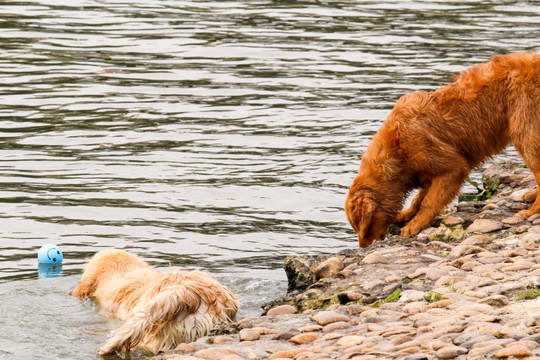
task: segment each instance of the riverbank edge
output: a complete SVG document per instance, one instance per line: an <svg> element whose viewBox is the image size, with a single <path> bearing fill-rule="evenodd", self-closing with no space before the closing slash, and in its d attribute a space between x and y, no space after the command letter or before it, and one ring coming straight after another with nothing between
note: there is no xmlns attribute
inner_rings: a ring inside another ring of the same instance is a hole
<svg viewBox="0 0 540 360"><path fill-rule="evenodd" d="M474 201L463 201L448 209L428 228L412 239L400 237L398 227L391 228L386 240L376 242L367 249L350 248L334 254L314 257L303 255L288 257L284 266L288 279L288 294L264 305L262 316L242 319L230 326L222 326L209 335L189 344L182 344L173 352L154 357L155 360L237 359L402 359L409 360L515 358L540 358L540 300L535 300L540 294L540 215L526 219L516 213L520 210L529 208L537 193L535 180L531 172L520 163L504 162L492 166L483 172L483 183Z"/></svg>

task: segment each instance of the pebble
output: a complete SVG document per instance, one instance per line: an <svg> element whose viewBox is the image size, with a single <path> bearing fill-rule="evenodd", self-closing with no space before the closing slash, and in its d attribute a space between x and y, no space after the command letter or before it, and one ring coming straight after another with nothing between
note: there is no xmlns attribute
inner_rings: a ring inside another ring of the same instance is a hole
<svg viewBox="0 0 540 360"><path fill-rule="evenodd" d="M336 344L339 346L348 346L357 345L361 344L364 340L364 337L355 335L351 335L349 336L345 336L339 339Z"/></svg>
<svg viewBox="0 0 540 360"><path fill-rule="evenodd" d="M289 341L298 344L306 344L311 342L318 338L318 334L313 332L306 332L308 333L303 333L296 335L289 339Z"/></svg>
<svg viewBox="0 0 540 360"><path fill-rule="evenodd" d="M449 345L438 350L435 355L439 358L442 359L451 359L455 358L460 355L466 354L468 351L468 349L463 347L453 345Z"/></svg>
<svg viewBox="0 0 540 360"><path fill-rule="evenodd" d="M347 322L350 321L350 317L344 314L342 314L332 311L323 311L316 314L312 317L312 319L322 326L327 325L334 322L343 321Z"/></svg>
<svg viewBox="0 0 540 360"><path fill-rule="evenodd" d="M294 314L298 312L298 310L293 306L289 305L285 304L287 305L281 305L268 310L267 315L272 316L277 315L290 314Z"/></svg>
<svg viewBox="0 0 540 360"><path fill-rule="evenodd" d="M518 358L531 356L532 354L528 347L526 345L518 343L516 343L508 346L495 352L495 355L494 353L495 358L505 358L513 356Z"/></svg>
<svg viewBox="0 0 540 360"><path fill-rule="evenodd" d="M500 222L488 219L477 219L467 228L467 232L470 233L489 233L500 230L504 226Z"/></svg>
<svg viewBox="0 0 540 360"><path fill-rule="evenodd" d="M200 358L204 359L219 360L223 359L225 356L230 355L235 355L239 356L241 354L235 350L230 348L215 347L213 348L203 349L198 351L194 353L194 356Z"/></svg>
<svg viewBox="0 0 540 360"><path fill-rule="evenodd" d="M240 341L254 341L259 339L261 335L260 334L257 330L249 328L250 329L242 329L239 333L239 337Z"/></svg>
<svg viewBox="0 0 540 360"><path fill-rule="evenodd" d="M371 264L386 263L388 262L386 257L377 253L371 253L367 255L366 255L362 261L363 264Z"/></svg>
<svg viewBox="0 0 540 360"><path fill-rule="evenodd" d="M315 264L311 267L311 271L320 278L324 278L334 276L345 267L339 257L334 257L329 258L321 263Z"/></svg>

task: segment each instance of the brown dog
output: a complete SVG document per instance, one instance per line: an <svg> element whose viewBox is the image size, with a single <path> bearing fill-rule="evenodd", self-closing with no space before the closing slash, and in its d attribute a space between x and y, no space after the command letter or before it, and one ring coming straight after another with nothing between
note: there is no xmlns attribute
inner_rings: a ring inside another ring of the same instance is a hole
<svg viewBox="0 0 540 360"><path fill-rule="evenodd" d="M388 226L395 222L409 222L401 231L402 236L409 237L416 234L430 223L459 192L470 171L492 156L503 151L511 140L528 167L534 174L537 184L540 184L540 55L529 53L517 53L504 56L495 56L487 63L477 65L465 71L451 84L443 87L434 92L416 92L401 97L388 117L371 142L362 158L359 175L354 179L346 200L345 208L348 219L358 236L360 248L368 246L375 240L384 239ZM420 188L410 207L399 212L408 193L415 188ZM529 210L524 210L519 213L526 217L540 212L540 195Z"/></svg>
<svg viewBox="0 0 540 360"><path fill-rule="evenodd" d="M193 341L199 337L205 336L213 326L220 323L234 320L238 307L238 298L227 288L203 272L197 271L185 272L178 270L171 270L165 273L159 272L135 256L121 250L110 250L97 253L91 260L84 271L81 281L71 295L82 297L92 297L104 308L120 319L126 321L123 325L100 351L101 355L122 351L128 351L133 348L140 347L154 353L173 349L180 343Z"/></svg>

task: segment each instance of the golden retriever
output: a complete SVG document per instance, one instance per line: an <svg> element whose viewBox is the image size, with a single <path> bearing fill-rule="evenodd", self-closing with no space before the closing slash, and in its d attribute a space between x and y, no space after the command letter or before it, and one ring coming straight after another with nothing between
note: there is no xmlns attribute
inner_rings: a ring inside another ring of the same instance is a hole
<svg viewBox="0 0 540 360"><path fill-rule="evenodd" d="M511 140L540 185L540 55L529 53L516 53L503 56L493 56L489 62L477 65L464 71L454 82L433 92L414 92L400 98L384 123L374 136L361 160L360 169L349 190L345 204L345 210L349 221L358 236L360 248L368 246L375 240L384 239L389 224L408 222L401 232L402 237L410 237L426 227L457 195L469 172L494 155L503 151ZM415 188L420 188L410 207L400 212L407 195ZM530 209L519 212L526 217L540 212L540 195Z"/></svg>
<svg viewBox="0 0 540 360"><path fill-rule="evenodd" d="M121 351L127 352L138 346L154 353L173 349L180 343L193 341L200 337L205 336L213 326L220 323L235 320L239 299L227 288L206 274L197 270L189 272L171 270L165 273L159 272L136 256L120 250L109 250L96 253L85 269L79 284L71 295L81 297L92 297L105 309L118 318L126 322L98 352L103 355Z"/></svg>

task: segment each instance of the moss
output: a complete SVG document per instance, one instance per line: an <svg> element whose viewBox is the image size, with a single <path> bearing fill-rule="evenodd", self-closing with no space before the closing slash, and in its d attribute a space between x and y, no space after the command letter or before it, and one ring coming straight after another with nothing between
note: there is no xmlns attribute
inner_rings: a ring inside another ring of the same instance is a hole
<svg viewBox="0 0 540 360"><path fill-rule="evenodd" d="M324 310L330 306L331 305L336 304L340 304L340 302L337 295L333 295L331 296L323 297L318 297L311 299L304 300L303 304L302 305L302 310L312 309L317 310L317 309Z"/></svg>
<svg viewBox="0 0 540 360"><path fill-rule="evenodd" d="M519 291L516 295L514 299L516 301L531 300L540 297L540 290L536 285L532 284L531 284L528 289L521 291Z"/></svg>
<svg viewBox="0 0 540 360"><path fill-rule="evenodd" d="M437 301L441 300L442 294L441 294L437 292L429 291L427 295L424 298L425 301L429 303L437 302Z"/></svg>

